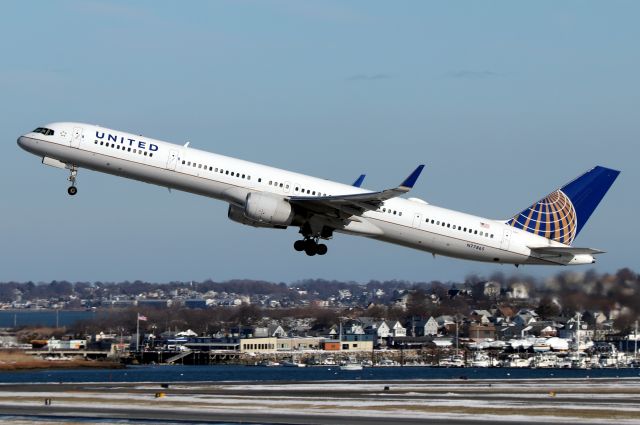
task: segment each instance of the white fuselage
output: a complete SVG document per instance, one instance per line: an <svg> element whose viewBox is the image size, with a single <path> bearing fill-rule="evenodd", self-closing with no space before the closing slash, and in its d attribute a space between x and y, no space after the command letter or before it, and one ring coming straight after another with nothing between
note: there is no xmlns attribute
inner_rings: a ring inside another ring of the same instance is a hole
<svg viewBox="0 0 640 425"><path fill-rule="evenodd" d="M59 160L62 166L90 169L222 200L238 207L243 207L248 194L254 192L268 193L286 198L296 196L328 196L370 192L350 185L326 180L145 137L82 123L53 123L47 127L55 130L54 134L27 133L19 138L18 143L24 149L45 159L46 164L53 165L48 159ZM394 198L386 201L378 210L365 212L335 231L358 235L446 256L479 261L516 264L567 264L567 262L533 256L530 247L566 246L557 242L511 227L504 222L471 215L431 205L417 199Z"/></svg>

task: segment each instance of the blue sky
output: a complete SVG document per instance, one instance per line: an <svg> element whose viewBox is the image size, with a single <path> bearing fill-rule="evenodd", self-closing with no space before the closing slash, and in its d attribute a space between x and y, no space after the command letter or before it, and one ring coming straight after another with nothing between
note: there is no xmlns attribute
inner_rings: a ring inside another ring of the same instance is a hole
<svg viewBox="0 0 640 425"><path fill-rule="evenodd" d="M251 278L290 282L307 277L364 281L370 279L459 280L469 273L516 272L513 266L486 265L444 258L370 240L338 235L329 244L328 256L309 258L292 250L297 231L257 230L228 221L222 202L83 170L79 173L79 196L69 199L65 172L39 164L39 159L19 149L14 140L21 134L47 122L68 120L93 123L229 155L348 183L366 172L365 186L377 190L395 185L419 163L428 164L412 194L434 204L493 218L508 218L597 163L624 171L574 244L607 250L596 266L604 272L637 265L638 163L640 127L640 3L630 1L452 2L314 1L278 1L152 2L50 1L4 3L0 21L0 127L1 137L0 280L45 281L56 279L106 281L143 279L154 281ZM522 267L518 272L544 277L560 270L556 268Z"/></svg>

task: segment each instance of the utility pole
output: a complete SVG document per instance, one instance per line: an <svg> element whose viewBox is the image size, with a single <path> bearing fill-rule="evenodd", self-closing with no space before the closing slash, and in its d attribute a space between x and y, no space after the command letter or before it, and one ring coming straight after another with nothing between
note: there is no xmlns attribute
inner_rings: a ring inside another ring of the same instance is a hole
<svg viewBox="0 0 640 425"><path fill-rule="evenodd" d="M580 321L581 319L581 315L578 311L577 316L577 330L576 335L577 347L578 357L580 353L580 339L581 325Z"/></svg>
<svg viewBox="0 0 640 425"><path fill-rule="evenodd" d="M634 359L637 360L638 356L638 320L636 320L635 323L635 328L634 337L635 335L634 342Z"/></svg>
<svg viewBox="0 0 640 425"><path fill-rule="evenodd" d="M455 323L456 325L456 356L459 356L459 348L458 344L459 338L459 334L458 321L457 318Z"/></svg>

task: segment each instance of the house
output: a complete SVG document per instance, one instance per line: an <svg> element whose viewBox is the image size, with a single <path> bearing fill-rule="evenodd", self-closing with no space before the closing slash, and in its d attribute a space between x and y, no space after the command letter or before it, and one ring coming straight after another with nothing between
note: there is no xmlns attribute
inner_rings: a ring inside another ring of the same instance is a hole
<svg viewBox="0 0 640 425"><path fill-rule="evenodd" d="M407 329L398 321L388 321L386 322L389 328L390 334L391 336L396 337L402 337L406 336L407 332Z"/></svg>
<svg viewBox="0 0 640 425"><path fill-rule="evenodd" d="M433 336L438 334L438 330L439 326L437 321L432 316L427 319L421 318L415 321L410 324L412 330L413 336Z"/></svg>
<svg viewBox="0 0 640 425"><path fill-rule="evenodd" d="M592 340L594 336L594 328L587 324L588 323L581 322L579 328L576 320L572 318L573 319L569 319L563 328L559 330L558 335L560 338L571 339L575 341L579 340L584 342L585 341Z"/></svg>
<svg viewBox="0 0 640 425"><path fill-rule="evenodd" d="M529 287L527 283L521 282L515 282L510 284L507 293L507 297L513 299L517 299L524 300L529 298Z"/></svg>
<svg viewBox="0 0 640 425"><path fill-rule="evenodd" d="M273 337L282 338L287 336L287 334L284 330L281 325L271 325L266 327L257 327L253 328L252 336L257 337Z"/></svg>
<svg viewBox="0 0 640 425"><path fill-rule="evenodd" d="M491 323L493 316L489 311L485 310L473 310L469 318L471 321L478 322L485 325Z"/></svg>
<svg viewBox="0 0 640 425"><path fill-rule="evenodd" d="M495 298L499 296L501 292L501 285L499 282L493 281L487 281L489 282L485 282L484 287L483 293L485 297L491 298Z"/></svg>
<svg viewBox="0 0 640 425"><path fill-rule="evenodd" d="M376 335L378 339L387 338L390 334L390 329L388 324L383 320L378 320L368 317L360 317L359 319L365 334L372 334Z"/></svg>
<svg viewBox="0 0 640 425"><path fill-rule="evenodd" d="M407 309L407 305L409 301L410 295L409 293L404 293L394 300L394 306L403 309L401 310L405 310Z"/></svg>
<svg viewBox="0 0 640 425"><path fill-rule="evenodd" d="M467 330L468 332L468 336L476 341L486 339L495 339L496 335L496 329L494 325L489 323L490 324L474 323L470 323Z"/></svg>
<svg viewBox="0 0 640 425"><path fill-rule="evenodd" d="M513 318L512 322L518 325L525 326L526 326L534 322L536 322L537 314L534 313L536 312L528 311L521 311Z"/></svg>

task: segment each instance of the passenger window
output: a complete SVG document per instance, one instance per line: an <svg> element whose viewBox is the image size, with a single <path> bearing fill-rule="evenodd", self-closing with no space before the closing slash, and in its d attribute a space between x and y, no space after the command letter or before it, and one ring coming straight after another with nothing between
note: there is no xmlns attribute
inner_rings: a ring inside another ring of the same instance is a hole
<svg viewBox="0 0 640 425"><path fill-rule="evenodd" d="M152 157L153 155L153 153L149 153L149 156Z"/></svg>
<svg viewBox="0 0 640 425"><path fill-rule="evenodd" d="M144 156L147 156L148 154L148 152L146 151L144 151Z"/></svg>
<svg viewBox="0 0 640 425"><path fill-rule="evenodd" d="M229 171L227 169L225 172L226 175L229 175Z"/></svg>

